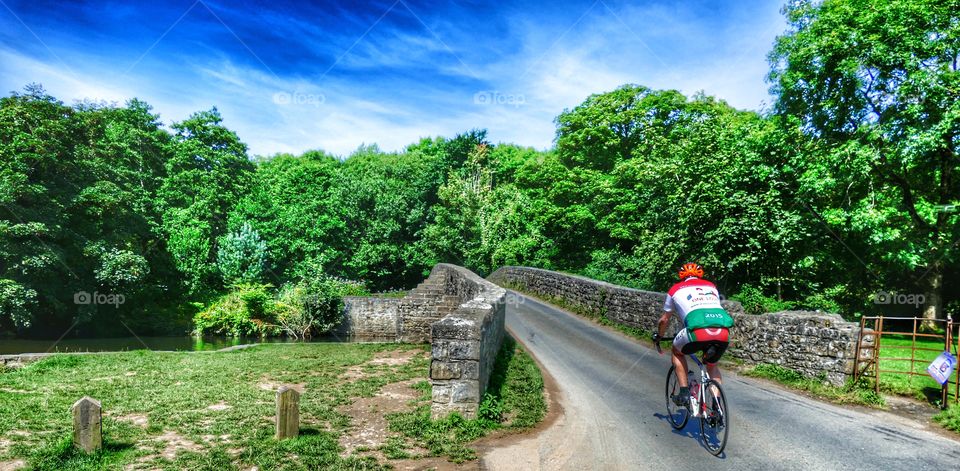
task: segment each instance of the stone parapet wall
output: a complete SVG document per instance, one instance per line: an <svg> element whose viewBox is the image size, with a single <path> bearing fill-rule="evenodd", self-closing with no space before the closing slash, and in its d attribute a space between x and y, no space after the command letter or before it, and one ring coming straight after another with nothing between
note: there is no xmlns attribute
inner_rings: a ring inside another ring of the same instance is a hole
<svg viewBox="0 0 960 471"><path fill-rule="evenodd" d="M457 288L451 283L451 274L456 272L453 265L439 264L433 268L429 277L401 300L398 306L399 326L399 341L410 343L430 343L431 325L451 313L472 296L465 292L458 292Z"/></svg>
<svg viewBox="0 0 960 471"><path fill-rule="evenodd" d="M727 355L751 364L766 363L781 365L811 377L821 377L835 385L842 385L853 372L859 329L859 324L845 321L838 315L819 312L792 311L759 315L747 315L739 303L724 300L724 306L737 322L731 333L731 347ZM490 281L534 295L587 315L602 315L611 320L631 327L653 331L660 316L666 294L628 288L584 277L535 268L509 266L501 268L489 276ZM873 351L868 348L860 352L862 358L869 358ZM675 332L678 326L674 320L667 332ZM864 343L871 346L872 336L865 335Z"/></svg>
<svg viewBox="0 0 960 471"><path fill-rule="evenodd" d="M414 343L431 343L432 356L430 376L433 391L432 414L436 418L456 411L468 418L475 417L493 369L494 364L505 334L505 304L506 290L483 279L465 268L447 264L437 264L426 280L402 298L362 297L344 297L344 320L335 333L353 338Z"/></svg>
<svg viewBox="0 0 960 471"><path fill-rule="evenodd" d="M502 344L505 333L505 306L506 290L481 278L465 268L443 264L434 268L433 274L442 274L446 294L465 298L470 297L451 313L431 326L432 359L430 375L432 387L432 416L437 417L456 412L468 418L476 417L479 405L488 385L495 361Z"/></svg>
<svg viewBox="0 0 960 471"><path fill-rule="evenodd" d="M731 330L733 342L729 355L749 363L767 363L779 365L801 373L809 377L822 378L835 385L842 385L853 373L856 348L860 332L859 324L843 320L839 315L819 312L799 311L786 311L759 315L735 314L736 325ZM872 357L872 347L863 349L860 353L863 359ZM872 346L872 335L865 335L864 344Z"/></svg>
<svg viewBox="0 0 960 471"><path fill-rule="evenodd" d="M343 323L334 330L334 334L361 340L380 341L396 341L399 337L399 319L398 310L401 298L391 297L365 296L347 296L343 298L344 308Z"/></svg>
<svg viewBox="0 0 960 471"><path fill-rule="evenodd" d="M488 277L490 281L509 288L514 287L524 292L533 294L549 301L556 301L568 308L584 314L604 316L611 320L627 326L652 332L663 312L665 293L640 290L621 286L580 276L541 269L525 267L507 266L499 269ZM723 301L723 306L732 314L744 312L739 302ZM668 332L677 332L678 324L672 320Z"/></svg>

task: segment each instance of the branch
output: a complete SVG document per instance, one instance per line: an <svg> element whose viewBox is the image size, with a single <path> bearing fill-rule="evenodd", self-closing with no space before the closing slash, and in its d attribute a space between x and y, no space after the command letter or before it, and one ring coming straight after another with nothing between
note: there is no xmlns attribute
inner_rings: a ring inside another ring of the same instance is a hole
<svg viewBox="0 0 960 471"><path fill-rule="evenodd" d="M915 203L909 183L903 176L891 173L890 178L900 187L903 194L903 201L907 210L917 227L930 231L935 230L935 228L922 218L917 212Z"/></svg>
<svg viewBox="0 0 960 471"><path fill-rule="evenodd" d="M889 179L901 189L903 197L903 202L911 218L916 226L921 229L929 231L935 230L932 226L920 216L916 209L915 201L909 183L905 177L899 174L892 172L885 172ZM878 149L881 161L884 167L888 166L888 161L882 149ZM874 168L880 171L881 176L884 175L883 168Z"/></svg>

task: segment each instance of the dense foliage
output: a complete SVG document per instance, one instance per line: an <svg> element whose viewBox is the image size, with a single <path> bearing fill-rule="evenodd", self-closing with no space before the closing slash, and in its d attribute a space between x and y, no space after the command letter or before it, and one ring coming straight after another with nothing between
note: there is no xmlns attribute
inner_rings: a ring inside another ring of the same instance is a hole
<svg viewBox="0 0 960 471"><path fill-rule="evenodd" d="M396 153L365 145L344 159L318 151L251 158L237 135L225 127L215 108L164 128L147 104L134 99L123 106L85 103L67 106L33 85L0 100L0 331L40 335L180 331L191 329L237 335L282 332L299 338L334 326L339 297L346 293L410 288L437 262L459 263L483 274L510 263L575 272L631 286L663 291L673 279L673 268L684 261L699 260L726 294L738 296L755 312L797 307L838 311L849 317L880 311L941 317L958 309L957 292L943 289L957 278L960 188L956 178L960 137L960 25L957 1L797 0L785 7L790 29L777 39L770 57L774 108L765 114L736 110L717 98L630 85L590 97L557 117L556 147L545 151L489 142L484 131L421 140ZM876 304L877 292L923 294L923 305ZM96 294L122 294L123 303L102 304Z"/></svg>

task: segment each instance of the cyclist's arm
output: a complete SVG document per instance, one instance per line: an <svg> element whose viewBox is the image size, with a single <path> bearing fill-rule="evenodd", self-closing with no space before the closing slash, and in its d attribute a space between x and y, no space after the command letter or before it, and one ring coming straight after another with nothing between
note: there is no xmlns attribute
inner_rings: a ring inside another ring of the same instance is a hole
<svg viewBox="0 0 960 471"><path fill-rule="evenodd" d="M674 307L673 298L668 294L666 297L663 309L665 311L658 322L658 333L660 337L664 336L670 320L670 318L673 314Z"/></svg>
<svg viewBox="0 0 960 471"><path fill-rule="evenodd" d="M661 338L665 335L671 316L674 314L666 310L661 317L658 322L658 333Z"/></svg>

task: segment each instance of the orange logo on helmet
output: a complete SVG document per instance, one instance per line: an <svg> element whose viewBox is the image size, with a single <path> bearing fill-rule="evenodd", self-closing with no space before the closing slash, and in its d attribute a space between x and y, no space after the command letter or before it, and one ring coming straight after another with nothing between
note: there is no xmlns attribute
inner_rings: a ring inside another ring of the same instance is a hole
<svg viewBox="0 0 960 471"><path fill-rule="evenodd" d="M678 273L679 278L682 280L692 276L692 277L703 278L704 272L701 266L695 263L685 263L681 268Z"/></svg>

